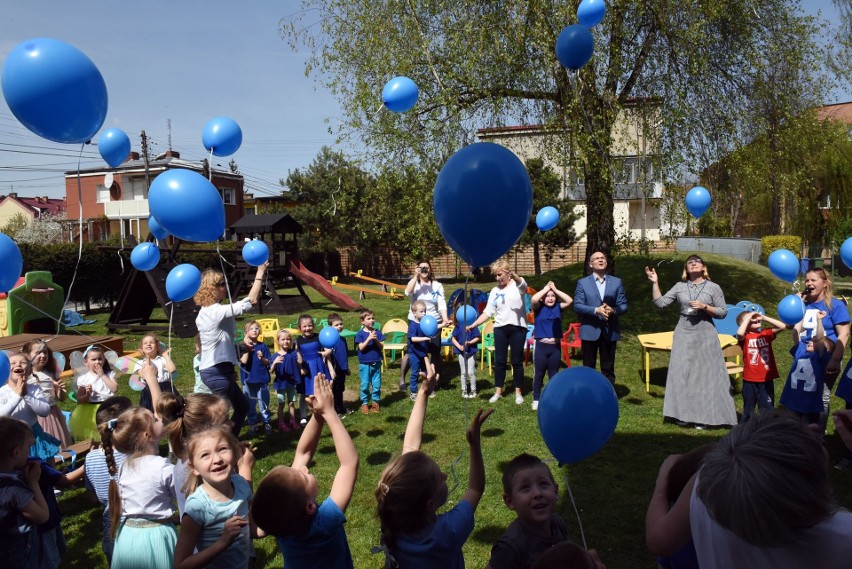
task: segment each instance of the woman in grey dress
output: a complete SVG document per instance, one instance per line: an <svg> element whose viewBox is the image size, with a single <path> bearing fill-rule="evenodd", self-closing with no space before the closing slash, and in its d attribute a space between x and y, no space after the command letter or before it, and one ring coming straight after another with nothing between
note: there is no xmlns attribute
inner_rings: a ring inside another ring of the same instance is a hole
<svg viewBox="0 0 852 569"><path fill-rule="evenodd" d="M724 318L727 313L727 307L721 287L711 281L703 260L695 254L686 260L681 281L662 296L655 270L647 267L645 271L652 284L652 297L656 307L663 308L677 301L680 305L680 319L675 329L666 385L663 415L673 419L681 426L692 424L699 428L709 426L733 425L737 423L734 401L730 393L730 382L719 340L712 318Z"/></svg>

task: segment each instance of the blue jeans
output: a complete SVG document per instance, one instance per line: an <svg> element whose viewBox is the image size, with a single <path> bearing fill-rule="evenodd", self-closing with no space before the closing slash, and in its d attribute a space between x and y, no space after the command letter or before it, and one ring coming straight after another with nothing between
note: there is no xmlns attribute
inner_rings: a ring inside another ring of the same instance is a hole
<svg viewBox="0 0 852 569"><path fill-rule="evenodd" d="M541 390L545 373L547 372L550 380L558 373L561 363L560 345L540 342L537 341L535 346L534 359L533 400L538 401L540 397Z"/></svg>
<svg viewBox="0 0 852 569"><path fill-rule="evenodd" d="M425 373L425 368L422 363L425 360L410 350L409 351L410 379L410 389L411 393L417 393L418 387L419 373L422 368Z"/></svg>
<svg viewBox="0 0 852 569"><path fill-rule="evenodd" d="M244 424L248 410L248 401L237 383L234 365L230 362L223 362L199 371L203 382L213 393L230 401L233 413L231 419L233 423L232 431L234 435L238 436Z"/></svg>
<svg viewBox="0 0 852 569"><path fill-rule="evenodd" d="M244 392L248 399L248 425L257 425L258 419L257 407L259 407L259 412L263 423L269 423L271 419L269 408L270 398L269 383L247 383L244 387Z"/></svg>
<svg viewBox="0 0 852 569"><path fill-rule="evenodd" d="M372 363L359 363L361 405L367 405L371 402L379 403L381 387L381 370L382 362L376 362Z"/></svg>
<svg viewBox="0 0 852 569"><path fill-rule="evenodd" d="M527 331L526 327L511 325L506 325L494 328L494 373L495 387L502 389L504 386L507 367L508 352L510 348L514 387L519 390L523 388L524 376L523 366L524 352L524 347Z"/></svg>
<svg viewBox="0 0 852 569"><path fill-rule="evenodd" d="M766 382L759 382L743 381L742 393L743 399L743 411L741 423L749 420L756 406L762 412L773 408L773 402L767 387L774 392L774 384L772 379Z"/></svg>

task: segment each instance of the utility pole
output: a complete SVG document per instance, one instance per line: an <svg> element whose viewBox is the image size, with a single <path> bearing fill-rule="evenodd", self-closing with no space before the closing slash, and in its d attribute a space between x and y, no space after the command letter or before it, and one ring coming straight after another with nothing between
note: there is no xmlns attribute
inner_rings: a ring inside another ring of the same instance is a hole
<svg viewBox="0 0 852 569"><path fill-rule="evenodd" d="M146 134L144 130L141 133L141 141L142 151L145 169L146 190L150 188L150 179L149 162L148 143Z"/></svg>

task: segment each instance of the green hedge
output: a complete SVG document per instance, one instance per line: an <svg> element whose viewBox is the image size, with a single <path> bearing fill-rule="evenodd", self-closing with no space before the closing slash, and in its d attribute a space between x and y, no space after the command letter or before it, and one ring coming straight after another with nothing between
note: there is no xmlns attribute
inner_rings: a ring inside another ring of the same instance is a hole
<svg viewBox="0 0 852 569"><path fill-rule="evenodd" d="M802 248L802 238L798 236L786 235L772 235L761 238L762 249L761 256L761 261L766 262L770 254L779 249L786 249L794 253L799 258Z"/></svg>

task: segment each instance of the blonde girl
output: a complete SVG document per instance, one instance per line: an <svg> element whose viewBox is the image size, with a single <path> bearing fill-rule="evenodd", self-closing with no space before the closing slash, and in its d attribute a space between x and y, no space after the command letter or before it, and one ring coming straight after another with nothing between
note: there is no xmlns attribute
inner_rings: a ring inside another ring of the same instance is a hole
<svg viewBox="0 0 852 569"><path fill-rule="evenodd" d="M45 399L50 407L50 413L45 417L37 417L38 423L44 431L58 440L62 448L68 448L73 442L64 416L58 402L66 400L67 394L64 381L59 379L52 351L42 339L26 342L21 351L29 357L32 368L32 376L37 382Z"/></svg>
<svg viewBox="0 0 852 569"><path fill-rule="evenodd" d="M301 427L296 421L295 404L297 392L297 386L303 381L300 369L302 363L300 353L294 349L291 335L288 330L283 329L278 331L276 338L279 349L273 356L269 371L274 377L274 385L278 398L278 409L277 413L279 429L283 432L296 431ZM301 394L299 406L302 418L306 418L306 407L305 396ZM285 421L284 408L286 402L289 407L289 424Z"/></svg>
<svg viewBox="0 0 852 569"><path fill-rule="evenodd" d="M139 350L142 354L142 358L133 371L140 371L146 366L150 365L156 367L156 380L157 386L153 386L153 382L145 381L146 385L140 395L140 406L154 412L156 408L156 401L154 396L166 392L174 392L174 387L172 381L172 375L177 369L170 356L171 349L167 349L161 352L161 346L158 336L150 332L141 338Z"/></svg>
<svg viewBox="0 0 852 569"><path fill-rule="evenodd" d="M119 390L115 375L106 359L102 348L92 345L84 351L84 363L89 371L76 379L75 386L77 405L72 413L69 426L71 434L77 441L90 440L97 442L99 437L96 421L96 414L100 403L114 395Z"/></svg>
<svg viewBox="0 0 852 569"><path fill-rule="evenodd" d="M36 456L46 462L51 462L59 448L59 441L42 430L38 423L37 418L46 416L50 413L50 408L41 390L37 384L28 382L31 372L30 361L25 353L17 353L9 357L10 373L7 381L0 389L0 417L9 417L20 420L30 426L33 432L34 440L28 454Z"/></svg>

